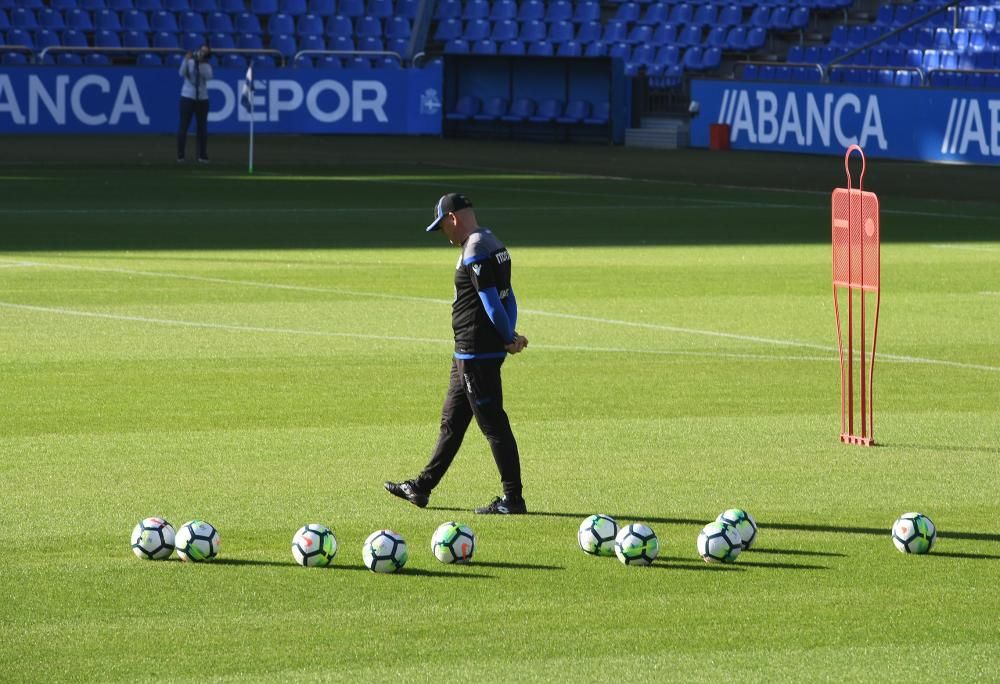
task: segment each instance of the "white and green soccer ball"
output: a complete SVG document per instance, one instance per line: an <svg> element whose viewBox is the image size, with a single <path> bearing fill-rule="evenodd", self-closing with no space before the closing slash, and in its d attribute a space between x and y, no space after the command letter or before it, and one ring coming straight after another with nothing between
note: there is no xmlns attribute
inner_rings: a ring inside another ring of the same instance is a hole
<svg viewBox="0 0 1000 684"><path fill-rule="evenodd" d="M641 523L634 523L620 529L615 538L614 547L616 555L621 562L627 565L650 565L658 555L660 548L660 543L654 531L646 525Z"/></svg>
<svg viewBox="0 0 1000 684"><path fill-rule="evenodd" d="M699 554L707 563L727 563L735 561L743 549L742 539L736 527L726 522L716 521L705 526L697 538L697 549Z"/></svg>
<svg viewBox="0 0 1000 684"><path fill-rule="evenodd" d="M363 562L368 569L376 573L392 573L401 569L405 564L408 558L407 544L401 535L391 530L383 529L372 533L365 541L362 550Z"/></svg>
<svg viewBox="0 0 1000 684"><path fill-rule="evenodd" d="M613 556L615 552L615 539L618 533L618 523L611 517L600 513L587 517L581 524L578 531L578 542L582 550L587 554L599 556Z"/></svg>
<svg viewBox="0 0 1000 684"><path fill-rule="evenodd" d="M131 536L131 548L137 557L147 560L160 560L168 558L173 552L175 547L175 531L172 525L162 518L151 517L143 520L136 525Z"/></svg>
<svg viewBox="0 0 1000 684"><path fill-rule="evenodd" d="M756 543L758 532L758 527L756 522L752 516L745 510L738 508L733 508L725 511L717 517L716 522L726 522L735 527L742 540L742 550L749 550Z"/></svg>
<svg viewBox="0 0 1000 684"><path fill-rule="evenodd" d="M176 535L175 543L178 556L185 561L198 562L209 561L217 557L220 549L220 535L214 526L207 522L195 519L188 522L181 526Z"/></svg>
<svg viewBox="0 0 1000 684"><path fill-rule="evenodd" d="M306 567L324 567L330 565L336 555L338 547L336 538L332 530L323 524L306 524L298 530L293 537L291 545L292 554L297 563Z"/></svg>
<svg viewBox="0 0 1000 684"><path fill-rule="evenodd" d="M894 523L892 529L892 540L897 549L902 553L925 554L930 552L936 540L936 527L928 517L920 513L912 512L901 515Z"/></svg>
<svg viewBox="0 0 1000 684"><path fill-rule="evenodd" d="M466 525L456 522L446 522L439 526L435 531L432 537L432 552L439 561L447 564L460 563L468 563L472 559L476 546L476 538L472 530Z"/></svg>

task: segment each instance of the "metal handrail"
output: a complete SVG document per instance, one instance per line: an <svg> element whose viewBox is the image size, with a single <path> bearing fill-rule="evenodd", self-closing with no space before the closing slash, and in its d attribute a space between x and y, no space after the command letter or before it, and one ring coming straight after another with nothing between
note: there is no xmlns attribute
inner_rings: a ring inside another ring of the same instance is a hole
<svg viewBox="0 0 1000 684"><path fill-rule="evenodd" d="M23 52L28 54L32 63L36 62L34 50L28 46L24 45L0 45L0 52Z"/></svg>
<svg viewBox="0 0 1000 684"><path fill-rule="evenodd" d="M395 57L399 62L401 67L403 64L403 58L398 52L392 51L366 51L334 50L304 49L297 52L292 58L293 66L301 57L315 55L320 56L329 55L362 56L376 57L380 56Z"/></svg>
<svg viewBox="0 0 1000 684"><path fill-rule="evenodd" d="M842 70L847 69L851 69L875 71L887 70L898 71L911 71L916 72L920 80L921 87L927 83L924 71L919 67L914 66L864 65L838 64L830 64L828 67L828 73L836 69Z"/></svg>
<svg viewBox="0 0 1000 684"><path fill-rule="evenodd" d="M101 53L124 54L146 53L157 54L183 54L190 52L182 48L132 47L84 47L62 46L50 46L43 49L38 55L38 59L43 60L49 53ZM249 49L233 48L212 49L212 54L265 55L275 56L280 59L282 68L286 65L286 60L280 51L272 48Z"/></svg>
<svg viewBox="0 0 1000 684"><path fill-rule="evenodd" d="M962 69L940 68L930 69L927 73L928 80L928 84L932 75L936 73L950 73L969 74L973 73L989 75L992 74L1000 74L1000 69Z"/></svg>

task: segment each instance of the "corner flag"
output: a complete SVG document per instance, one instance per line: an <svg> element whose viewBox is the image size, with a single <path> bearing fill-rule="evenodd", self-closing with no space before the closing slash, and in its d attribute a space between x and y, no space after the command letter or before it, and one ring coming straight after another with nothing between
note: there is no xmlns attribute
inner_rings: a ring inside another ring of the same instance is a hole
<svg viewBox="0 0 1000 684"><path fill-rule="evenodd" d="M249 160L248 174L253 174L253 151L254 129L254 107L253 96L254 88L253 73L252 69L253 65L251 61L246 72L245 80L241 89L240 101L245 110L249 112L250 116Z"/></svg>

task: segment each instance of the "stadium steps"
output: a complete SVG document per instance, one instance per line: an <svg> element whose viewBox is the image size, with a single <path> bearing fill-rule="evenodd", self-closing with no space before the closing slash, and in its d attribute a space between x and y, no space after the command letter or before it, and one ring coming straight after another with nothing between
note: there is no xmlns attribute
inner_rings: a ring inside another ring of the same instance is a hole
<svg viewBox="0 0 1000 684"><path fill-rule="evenodd" d="M689 136L689 123L683 119L668 117L645 117L641 119L639 128L627 128L625 134L625 146L662 149L680 149L688 146Z"/></svg>

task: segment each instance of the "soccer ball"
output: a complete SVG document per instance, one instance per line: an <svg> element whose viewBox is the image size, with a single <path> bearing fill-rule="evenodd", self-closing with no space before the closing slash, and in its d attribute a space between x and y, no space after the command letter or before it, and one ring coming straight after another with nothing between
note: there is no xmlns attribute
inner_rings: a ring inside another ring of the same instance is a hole
<svg viewBox="0 0 1000 684"><path fill-rule="evenodd" d="M476 542L474 533L468 526L455 522L446 522L438 527L432 536L432 551L435 557L440 561L447 564L456 563L467 563L471 560L475 550Z"/></svg>
<svg viewBox="0 0 1000 684"><path fill-rule="evenodd" d="M380 573L389 573L396 572L404 566L408 558L408 552L405 540L398 534L391 530L378 530L370 535L365 541L362 550L363 561L366 567L373 572Z"/></svg>
<svg viewBox="0 0 1000 684"><path fill-rule="evenodd" d="M132 533L131 540L131 547L135 555L141 559L154 560L166 559L173 553L175 546L175 530L169 522L161 518L151 517L143 520L137 524Z"/></svg>
<svg viewBox="0 0 1000 684"><path fill-rule="evenodd" d="M298 530L292 539L291 550L293 556L297 563L303 566L328 566L333 560L337 552L338 547L336 537L331 529L321 524L307 524Z"/></svg>
<svg viewBox="0 0 1000 684"><path fill-rule="evenodd" d="M218 555L220 546L220 538L216 528L207 522L200 520L193 520L182 525L176 536L176 547L178 555L182 560L196 562L207 561L213 559Z"/></svg>
<svg viewBox="0 0 1000 684"><path fill-rule="evenodd" d="M608 515L596 514L588 517L581 524L578 531L578 541L581 548L587 554L599 556L613 556L615 552L615 538L618 533L618 526L616 521Z"/></svg>
<svg viewBox="0 0 1000 684"><path fill-rule="evenodd" d="M716 521L705 526L699 535L697 541L698 554L708 563L725 563L732 562L738 557L742 550L742 540L739 532L735 526L727 522Z"/></svg>
<svg viewBox="0 0 1000 684"><path fill-rule="evenodd" d="M902 553L926 554L930 552L936 540L936 527L928 517L919 513L912 512L903 514L900 518L896 520L892 528L892 540L897 549Z"/></svg>
<svg viewBox="0 0 1000 684"><path fill-rule="evenodd" d="M752 516L745 510L737 508L727 510L718 516L715 522L725 522L735 527L742 540L742 550L748 550L753 546L757 539L758 527L756 522Z"/></svg>
<svg viewBox="0 0 1000 684"><path fill-rule="evenodd" d="M660 545L657 537L653 530L644 524L640 523L633 523L621 529L615 537L614 546L615 553L621 562L627 565L650 565L657 556L659 552Z"/></svg>

